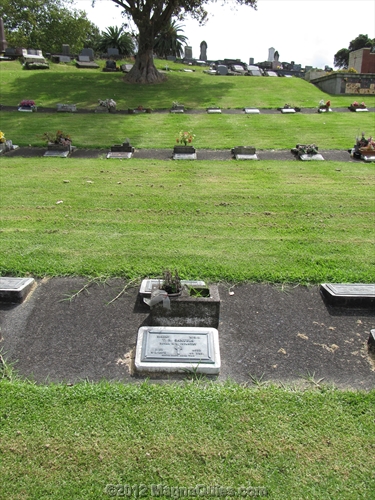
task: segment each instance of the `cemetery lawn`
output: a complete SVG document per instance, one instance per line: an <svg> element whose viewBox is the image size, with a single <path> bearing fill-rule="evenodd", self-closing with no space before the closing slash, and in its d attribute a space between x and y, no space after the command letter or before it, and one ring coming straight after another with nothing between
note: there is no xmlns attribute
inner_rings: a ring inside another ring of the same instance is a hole
<svg viewBox="0 0 375 500"><path fill-rule="evenodd" d="M317 108L320 100L331 100L333 108L349 106L356 98L348 95L332 95L325 93L312 84L300 78L243 77L211 76L203 73L203 67L194 67L195 73L180 72L188 66L168 62L169 67L168 78L165 83L154 85L140 85L123 83L123 72L105 73L101 69L93 70L77 69L74 64L58 64L50 63L50 69L45 71L24 71L18 61L2 62L1 64L1 105L16 106L23 99L33 99L39 107L56 109L56 103L77 104L77 108L95 109L98 99L112 98L116 101L119 109L135 108L140 105L157 109L170 109L173 101L178 101L189 109L205 108L209 106L219 106L225 109L232 108L241 109L245 107L276 108L283 107L285 103L304 108ZM369 107L375 106L375 96L364 95L363 99ZM167 61L156 59L155 64L160 69L164 69ZM98 64L103 68L105 61L99 59Z"/></svg>
<svg viewBox="0 0 375 500"><path fill-rule="evenodd" d="M375 136L374 113L358 114L353 113L307 114L285 115L279 114L267 115L223 114L219 115L197 114L178 115L169 113L159 113L135 115L108 114L38 113L3 112L1 116L2 121L1 130L18 146L46 146L42 138L43 133L62 130L70 135L75 146L81 148L109 148L114 144L118 144L129 138L133 146L140 149L149 148L164 148L172 150L180 130L191 131L195 134L194 146L199 149L228 149L240 145L252 145L259 149L290 149L295 147L297 143L317 144L320 150L326 149L347 150L354 145L356 136L360 136L363 130L367 136Z"/></svg>
<svg viewBox="0 0 375 500"><path fill-rule="evenodd" d="M334 282L374 282L374 198L375 174L373 165L363 163L275 161L247 162L223 161L187 161L78 159L2 157L0 161L2 195L0 201L1 223L0 253L2 257L0 275L67 276L115 276L135 279L160 275L163 268L177 268L182 277L212 281L293 282L305 283Z"/></svg>
<svg viewBox="0 0 375 500"><path fill-rule="evenodd" d="M18 380L2 379L0 383L1 412L0 416L1 498L38 500L44 498L63 500L109 498L114 495L136 498L188 498L180 489L173 492L168 488L201 488L220 486L225 488L229 498L240 491L243 497L263 497L276 500L313 499L336 499L345 500L373 498L374 489L375 445L374 422L375 390L366 393L341 391L317 383L316 389L272 386L247 387L228 383L223 385L196 381L163 385L146 383L125 385L103 381L96 384L80 383L70 387L64 384L40 386ZM203 498L224 496L203 494Z"/></svg>

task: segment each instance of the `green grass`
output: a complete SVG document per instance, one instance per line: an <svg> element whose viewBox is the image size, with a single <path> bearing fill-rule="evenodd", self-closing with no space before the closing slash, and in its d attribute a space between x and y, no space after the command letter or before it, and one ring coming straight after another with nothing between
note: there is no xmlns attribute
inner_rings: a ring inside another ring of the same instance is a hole
<svg viewBox="0 0 375 500"><path fill-rule="evenodd" d="M105 492L107 484L119 485L115 491L121 492L121 485L128 485L132 488L126 496L151 498L151 484L171 487L220 486L238 491L239 487L265 488L268 499L371 499L374 491L375 437L373 430L375 390L368 393L339 391L323 386L318 389L298 390L273 386L256 388L243 387L229 383L222 385L217 384L187 383L180 385L126 385L104 382L96 384L81 383L71 387L60 385L38 386L18 381L11 382L4 380L0 384L1 409L0 420L0 452L2 456L0 497L16 499L87 499L110 498ZM164 499L174 497L168 494L159 496ZM135 485L144 485L137 490Z"/></svg>
<svg viewBox="0 0 375 500"><path fill-rule="evenodd" d="M315 143L322 149L347 149L353 146L356 137L364 130L366 134L375 136L374 120L372 113L367 115L333 113L329 115L314 114L306 115L246 115L242 114L232 115L213 115L201 114L197 115L151 114L133 115L103 114L15 113L2 112L2 126L7 138L12 138L13 143L22 146L41 146L45 144L42 138L43 132L54 132L61 129L71 135L74 145L81 148L106 148L124 141L127 136L136 148L173 148L178 134L180 130L192 130L196 136L194 144L197 148L228 149L238 145L253 145L259 149L290 149L298 143Z"/></svg>
<svg viewBox="0 0 375 500"><path fill-rule="evenodd" d="M39 107L56 107L56 103L74 103L80 108L94 109L98 99L114 98L121 110L140 105L157 109L170 109L172 102L177 100L189 108L204 108L210 105L215 105L225 108L240 108L247 107L276 108L288 103L304 108L316 108L321 99L331 99L333 107L348 107L354 98L350 96L339 96L326 94L313 85L299 78L231 77L211 76L203 73L203 68L197 67L195 73L183 73L177 70L186 67L180 64L168 63L174 71L168 72L168 79L165 83L156 85L137 85L124 83L122 73L105 73L100 70L87 70L75 68L74 64L51 64L51 69L43 71L23 71L18 61L1 63L1 105L16 105L23 99L34 99ZM365 96L365 101L368 106L375 106L375 96ZM164 68L166 61L156 60L157 67ZM100 65L104 66L104 61L99 61Z"/></svg>
<svg viewBox="0 0 375 500"><path fill-rule="evenodd" d="M1 274L64 275L104 275L134 277L159 274L163 267L177 267L184 277L214 280L293 282L374 282L374 192L375 178L373 165L359 163L319 162L315 163L262 161L254 163L227 161L188 161L52 159L46 158L27 159L2 157L1 162L2 195L1 200Z"/></svg>

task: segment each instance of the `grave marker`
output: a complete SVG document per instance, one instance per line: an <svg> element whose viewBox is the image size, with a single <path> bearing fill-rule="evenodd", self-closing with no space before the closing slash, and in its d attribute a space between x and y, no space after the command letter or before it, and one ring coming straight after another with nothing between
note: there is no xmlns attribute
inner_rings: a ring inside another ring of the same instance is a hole
<svg viewBox="0 0 375 500"><path fill-rule="evenodd" d="M139 328L136 348L135 367L138 372L155 373L165 372L170 373L182 373L190 370L198 373L202 373L214 375L219 373L221 364L220 356L218 332L215 328L147 326Z"/></svg>
<svg viewBox="0 0 375 500"><path fill-rule="evenodd" d="M20 278L4 277L0 277L0 302L6 302L21 303L27 296L35 282L34 278Z"/></svg>

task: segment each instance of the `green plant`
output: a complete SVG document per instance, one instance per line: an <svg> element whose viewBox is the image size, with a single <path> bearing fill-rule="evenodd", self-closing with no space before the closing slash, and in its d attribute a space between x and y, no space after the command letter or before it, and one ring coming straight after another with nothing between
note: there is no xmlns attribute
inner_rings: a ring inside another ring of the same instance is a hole
<svg viewBox="0 0 375 500"><path fill-rule="evenodd" d="M176 138L176 142L184 145L185 146L192 143L195 137L195 136L191 131L185 132L187 131L180 131L178 137Z"/></svg>
<svg viewBox="0 0 375 500"><path fill-rule="evenodd" d="M101 100L99 98L98 102L100 107L105 107L108 109L115 109L116 107L116 103L113 99L109 99Z"/></svg>
<svg viewBox="0 0 375 500"><path fill-rule="evenodd" d="M45 142L50 143L64 145L69 145L72 143L71 136L61 130L59 130L55 133L47 132L44 133L42 137Z"/></svg>
<svg viewBox="0 0 375 500"><path fill-rule="evenodd" d="M172 273L169 269L166 269L163 273L163 283L162 281L161 289L166 291L169 294L173 294L181 292L182 287L180 277L179 277L177 269L175 269L174 274L173 276Z"/></svg>

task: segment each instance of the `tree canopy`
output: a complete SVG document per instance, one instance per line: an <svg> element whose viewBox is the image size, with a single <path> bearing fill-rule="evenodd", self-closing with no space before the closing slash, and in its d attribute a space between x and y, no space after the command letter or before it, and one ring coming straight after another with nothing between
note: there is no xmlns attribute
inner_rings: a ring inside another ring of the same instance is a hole
<svg viewBox="0 0 375 500"><path fill-rule="evenodd" d="M69 44L73 52L77 52L83 48L87 39L93 35L99 29L88 20L85 12L72 9L72 0L2 0L0 7L0 15L3 19L7 43L10 46L39 49L45 52L60 53L62 44Z"/></svg>
<svg viewBox="0 0 375 500"><path fill-rule="evenodd" d="M119 54L126 57L134 55L135 49L135 44L132 35L125 31L125 26L121 26L120 28L111 26L106 29L101 35L96 48L100 51L105 51L109 48L116 48L119 50Z"/></svg>
<svg viewBox="0 0 375 500"><path fill-rule="evenodd" d="M183 31L182 26L177 24L175 20L173 20L166 25L156 39L154 47L154 53L160 58L166 58L169 56L173 56L180 57L183 53L183 44L187 42L187 37L181 33L179 33Z"/></svg>
<svg viewBox="0 0 375 500"><path fill-rule="evenodd" d="M153 62L153 50L157 39L161 32L166 28L173 18L181 21L188 14L202 24L207 20L207 12L205 7L211 0L158 0L154 1L150 0L111 0L117 5L123 9L123 15L133 20L138 30L138 52L135 63L127 78L130 82L139 83L155 83L163 80L163 76L157 72ZM256 4L257 0L235 0L235 4L246 5L256 8ZM230 0L223 0L224 3Z"/></svg>
<svg viewBox="0 0 375 500"><path fill-rule="evenodd" d="M338 51L334 56L334 66L339 68L346 69L348 68L349 60L349 55L351 51L359 50L359 49L367 47L373 47L375 44L375 39L370 39L367 35L359 34L356 38L352 40L347 48L343 48Z"/></svg>

